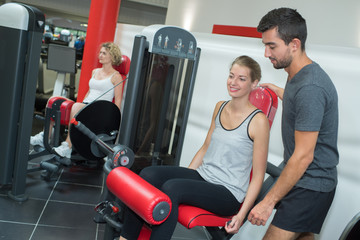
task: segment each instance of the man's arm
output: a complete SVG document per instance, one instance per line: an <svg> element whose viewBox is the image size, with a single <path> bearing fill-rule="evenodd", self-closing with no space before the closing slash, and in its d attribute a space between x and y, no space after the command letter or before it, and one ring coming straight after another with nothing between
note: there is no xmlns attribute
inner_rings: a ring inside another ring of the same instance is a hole
<svg viewBox="0 0 360 240"><path fill-rule="evenodd" d="M265 225L273 210L275 206L295 185L303 175L310 164L313 160L316 143L318 136L318 132L313 132L295 131L295 148L294 152L288 161L277 181L273 187L261 202L256 205L251 211L247 219L253 224L258 225Z"/></svg>

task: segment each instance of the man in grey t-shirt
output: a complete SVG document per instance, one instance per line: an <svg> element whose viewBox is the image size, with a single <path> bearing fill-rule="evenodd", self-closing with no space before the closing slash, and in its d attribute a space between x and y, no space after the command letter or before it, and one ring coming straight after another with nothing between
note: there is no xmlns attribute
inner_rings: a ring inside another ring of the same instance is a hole
<svg viewBox="0 0 360 240"><path fill-rule="evenodd" d="M276 204L277 211L272 222L263 239L314 239L314 233L319 233L334 196L337 182L337 172L336 168L339 158L337 147L338 121L338 102L336 90L331 80L318 64L312 61L305 52L305 43L307 35L306 22L296 10L285 8L272 10L262 18L257 28L262 34L262 40L265 46L265 57L269 58L275 69L284 69L289 74L285 90L273 84L263 84L275 91L279 98L283 100L282 127L282 134L284 149L284 158L285 166L279 178L273 187L261 202L254 207L247 218L253 224L264 226Z"/></svg>

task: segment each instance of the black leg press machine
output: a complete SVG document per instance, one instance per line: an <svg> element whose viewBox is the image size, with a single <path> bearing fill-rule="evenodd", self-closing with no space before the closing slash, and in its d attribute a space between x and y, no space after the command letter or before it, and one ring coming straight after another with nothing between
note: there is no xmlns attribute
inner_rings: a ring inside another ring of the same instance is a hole
<svg viewBox="0 0 360 240"><path fill-rule="evenodd" d="M0 43L0 98L2 115L0 119L0 185L12 184L12 189L9 193L10 197L18 201L23 201L27 199L25 192L25 188L28 160L29 139L31 134L33 113L35 100L37 78L39 66L42 38L44 30L45 20L44 14L34 7L16 3L7 3L0 6L0 34L1 38Z"/></svg>

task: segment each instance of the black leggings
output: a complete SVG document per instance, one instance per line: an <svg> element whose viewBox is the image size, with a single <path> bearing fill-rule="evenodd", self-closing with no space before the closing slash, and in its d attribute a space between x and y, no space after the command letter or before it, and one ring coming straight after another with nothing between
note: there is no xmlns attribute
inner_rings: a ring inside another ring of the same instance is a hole
<svg viewBox="0 0 360 240"><path fill-rule="evenodd" d="M151 240L170 240L177 224L178 214L178 206L183 203L199 207L220 215L227 216L233 215L237 213L241 205L228 189L221 185L213 184L206 181L200 176L196 170L175 166L154 166L145 168L141 171L140 176L157 188L161 190L169 196L172 202L172 210L167 220L161 224L152 226ZM136 240L141 230L144 221L133 212L128 207L125 211L124 226L121 235L129 240Z"/></svg>

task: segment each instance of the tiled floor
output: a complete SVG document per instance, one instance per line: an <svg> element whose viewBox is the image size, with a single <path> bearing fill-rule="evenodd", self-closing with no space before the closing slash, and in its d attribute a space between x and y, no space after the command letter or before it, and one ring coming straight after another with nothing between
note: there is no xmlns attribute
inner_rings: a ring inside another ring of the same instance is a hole
<svg viewBox="0 0 360 240"><path fill-rule="evenodd" d="M94 206L98 201L101 191L102 174L100 170L89 169L74 167L73 168L65 169L55 181L47 182L41 179L40 173L33 173L28 175L27 182L27 191L29 198L27 201L20 203L10 199L7 195L8 186L2 187L0 191L0 239L41 239L102 239L101 236L103 227L94 223L92 219L94 214Z"/></svg>
<svg viewBox="0 0 360 240"><path fill-rule="evenodd" d="M9 185L0 187L0 239L13 240L62 240L67 239L92 240L103 239L105 226L101 224L97 224L92 220L95 214L94 207L98 202L101 194L103 177L102 170L76 166L69 168L65 168L60 174L57 180L48 182L42 180L39 173L28 174L27 183L27 192L29 196L28 200L24 202L17 202L11 199L7 196L7 192L11 189ZM179 224L172 239L177 240L184 239L208 239L202 228L187 230Z"/></svg>
<svg viewBox="0 0 360 240"><path fill-rule="evenodd" d="M100 240L104 239L104 232L105 226L102 224L97 224L92 220L95 214L94 207L99 201L104 180L102 168L91 168L83 166L75 166L64 168L56 179L48 182L41 179L41 172L32 173L27 175L27 179L26 192L29 197L27 201L21 202L16 202L8 197L8 191L12 189L10 185L0 186L0 239L11 240L63 240L67 239L88 240ZM206 234L202 228L197 228L189 230L178 224L172 240L185 240L189 239L204 240L208 239Z"/></svg>

